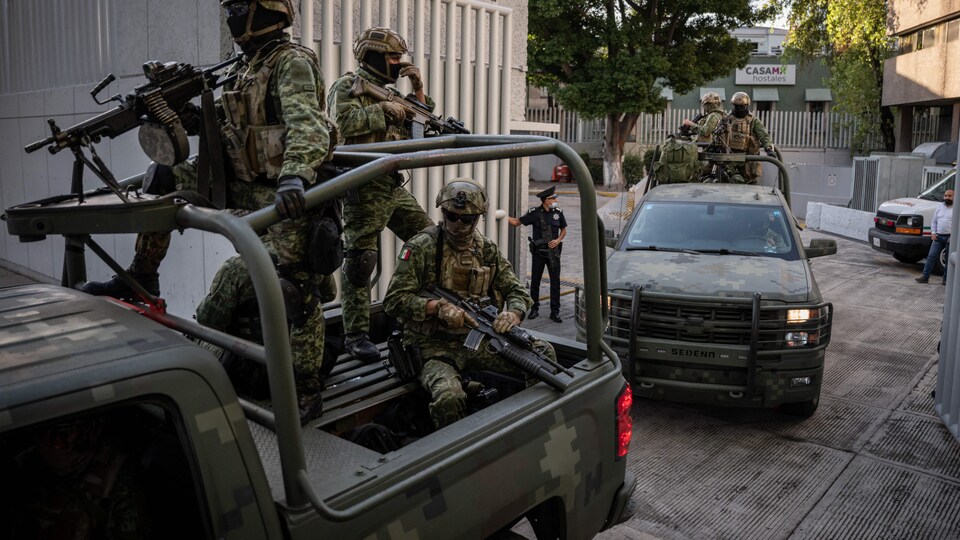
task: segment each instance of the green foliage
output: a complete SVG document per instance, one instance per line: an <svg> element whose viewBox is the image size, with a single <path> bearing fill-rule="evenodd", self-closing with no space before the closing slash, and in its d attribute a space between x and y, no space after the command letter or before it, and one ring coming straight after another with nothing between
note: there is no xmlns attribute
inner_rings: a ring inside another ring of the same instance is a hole
<svg viewBox="0 0 960 540"><path fill-rule="evenodd" d="M834 111L851 114L856 120L857 129L852 140L852 151L860 153L879 147L888 150L894 150L894 130L892 112L881 105L884 60L890 56L890 45L887 33L887 0L788 0L782 5L790 11L788 19L791 30L787 40L785 53L789 59L805 62L825 60L831 71L831 77L824 82L831 89L834 96ZM876 141L878 131L883 141Z"/></svg>
<svg viewBox="0 0 960 540"><path fill-rule="evenodd" d="M641 181L645 176L645 169L644 156L637 154L627 154L624 156L623 167L623 174L625 183L628 187Z"/></svg>

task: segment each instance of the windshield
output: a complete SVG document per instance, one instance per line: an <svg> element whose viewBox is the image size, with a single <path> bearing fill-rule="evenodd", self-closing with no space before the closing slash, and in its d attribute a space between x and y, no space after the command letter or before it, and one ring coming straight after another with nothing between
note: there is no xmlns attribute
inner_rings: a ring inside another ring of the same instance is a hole
<svg viewBox="0 0 960 540"><path fill-rule="evenodd" d="M621 246L621 250L684 251L725 255L730 254L767 256L793 260L799 257L784 211L780 207L726 203L671 202L647 202L643 204Z"/></svg>
<svg viewBox="0 0 960 540"><path fill-rule="evenodd" d="M956 170L952 170L947 172L938 182L919 195L919 198L928 200L932 200L942 202L944 193L947 190L953 190L955 184Z"/></svg>

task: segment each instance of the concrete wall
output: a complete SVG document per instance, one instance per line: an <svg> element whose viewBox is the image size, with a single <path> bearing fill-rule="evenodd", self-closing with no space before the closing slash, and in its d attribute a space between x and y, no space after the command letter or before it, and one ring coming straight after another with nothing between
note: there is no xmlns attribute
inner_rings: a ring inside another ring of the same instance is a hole
<svg viewBox="0 0 960 540"><path fill-rule="evenodd" d="M845 208L817 202L809 204L806 220L806 227L813 229L821 230L865 242L869 242L868 231L873 225L874 213Z"/></svg>
<svg viewBox="0 0 960 540"><path fill-rule="evenodd" d="M925 47L921 50L899 55L885 61L882 103L886 106L931 102L946 99L955 100L960 99L960 79L957 75L960 71L960 39L947 43L942 41L933 47Z"/></svg>
<svg viewBox="0 0 960 540"><path fill-rule="evenodd" d="M960 13L960 0L888 0L888 27L891 34L901 34L921 27L938 20Z"/></svg>

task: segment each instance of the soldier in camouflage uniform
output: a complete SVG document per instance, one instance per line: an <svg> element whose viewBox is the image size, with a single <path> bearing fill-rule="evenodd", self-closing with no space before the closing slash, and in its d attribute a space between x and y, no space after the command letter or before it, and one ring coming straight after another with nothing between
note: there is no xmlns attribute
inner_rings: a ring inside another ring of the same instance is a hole
<svg viewBox="0 0 960 540"><path fill-rule="evenodd" d="M697 137L697 142L711 142L713 139L713 134L717 127L720 121L726 114L722 107L722 101L718 93L713 92L709 92L703 95L701 102L702 108L702 113L696 122L684 118L683 125L691 135Z"/></svg>
<svg viewBox="0 0 960 540"><path fill-rule="evenodd" d="M475 352L465 348L463 342L474 321L454 304L424 296L425 289L432 285L438 285L479 304L493 302L500 312L493 325L496 332L505 333L520 323L532 303L531 297L495 244L477 231L477 222L487 209L486 195L482 186L467 177L450 181L438 194L435 204L443 210L443 219L438 226L431 226L408 240L400 252L395 273L391 280L384 302L385 311L402 322L404 330L404 344L418 346L424 363L418 378L432 398L428 409L438 429L465 416L466 396L459 373L464 370L489 370L524 377L521 370L483 345ZM555 354L550 344L537 340L537 348L554 360Z"/></svg>
<svg viewBox="0 0 960 540"><path fill-rule="evenodd" d="M0 513L4 522L0 527L5 538L59 538L81 540L102 538L131 540L151 537L151 525L145 496L148 488L137 479L134 469L136 462L104 439L102 420L84 419L63 422L39 431L35 436L35 444L16 457L16 468L6 480L13 486L22 486L26 490L17 494Z"/></svg>
<svg viewBox="0 0 960 540"><path fill-rule="evenodd" d="M768 155L775 156L775 150L771 137L760 119L753 116L749 111L750 97L745 92L736 92L730 100L734 110L724 118L727 123L727 145L731 152L753 155L759 155L759 151L762 147ZM738 183L757 184L762 172L761 164L757 162L752 162L741 165L729 165L726 170L731 183Z"/></svg>
<svg viewBox="0 0 960 540"><path fill-rule="evenodd" d="M345 258L340 290L347 351L360 360L375 361L379 359L379 351L369 338L370 279L378 260L378 237L386 226L404 242L433 222L412 195L401 186L403 176L396 174L376 179L347 196L344 208L345 242ZM410 139L410 133L405 111L402 106L357 92L357 79L369 81L381 86L395 83L401 76L411 80L415 98L432 110L435 103L423 92L423 82L418 68L400 60L408 49L402 37L388 28L371 28L358 35L354 45L354 54L360 65L356 73L348 72L334 83L329 96L329 109L337 121L342 144L356 144Z"/></svg>
<svg viewBox="0 0 960 540"><path fill-rule="evenodd" d="M292 24L294 10L291 0L222 0L231 34L243 52L243 58L234 68L237 80L225 86L217 107L221 113L221 138L233 177L227 181L227 207L254 211L272 204L285 219L267 230L277 255L279 272L298 286L303 306L315 305L324 277L308 271L305 266L309 220L305 208L304 188L317 181L317 168L332 155L331 131L335 128L325 112L325 87L317 58L311 50L291 42L284 30ZM136 253L128 271L152 293L159 294L158 269L169 247L170 233L144 233L137 237ZM310 325L302 331L319 335L310 351L300 353L298 389L304 414L320 405L309 401L320 390L319 376L322 357L322 318L305 313ZM161 194L178 189L195 190L197 185L197 169L195 159L172 168L154 165L145 183L144 191ZM88 293L130 298L133 294L123 281L115 277L105 283L89 282L82 288Z"/></svg>

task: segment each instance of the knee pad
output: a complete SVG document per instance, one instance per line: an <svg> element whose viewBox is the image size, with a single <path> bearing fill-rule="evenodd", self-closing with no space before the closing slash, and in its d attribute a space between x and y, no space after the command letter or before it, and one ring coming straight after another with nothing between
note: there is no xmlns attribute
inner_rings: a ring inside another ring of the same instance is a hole
<svg viewBox="0 0 960 540"><path fill-rule="evenodd" d="M378 258L378 252L370 250L364 250L358 254L352 253L346 258L343 269L343 273L347 280L353 285L357 287L365 287L369 285L371 276L376 266Z"/></svg>
<svg viewBox="0 0 960 540"><path fill-rule="evenodd" d="M172 167L151 162L144 174L141 191L148 194L157 195L164 195L176 191L176 178Z"/></svg>

